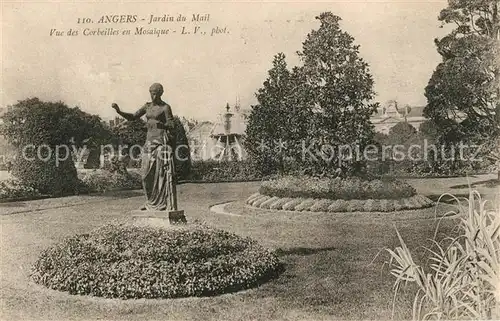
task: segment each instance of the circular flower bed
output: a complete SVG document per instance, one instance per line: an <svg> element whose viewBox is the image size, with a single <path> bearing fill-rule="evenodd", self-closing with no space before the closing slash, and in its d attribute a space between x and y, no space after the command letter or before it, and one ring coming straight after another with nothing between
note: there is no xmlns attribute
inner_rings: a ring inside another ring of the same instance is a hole
<svg viewBox="0 0 500 321"><path fill-rule="evenodd" d="M354 200L377 199L396 199L407 198L416 195L416 190L406 182L394 179L388 179L382 180L378 179L370 180L364 180L360 178L319 178L303 176L302 177L290 176L286 176L278 179L263 182L259 190L260 194L269 196L298 198L299 197L310 198Z"/></svg>
<svg viewBox="0 0 500 321"><path fill-rule="evenodd" d="M415 209L433 206L433 201L422 195L417 195L416 190L408 183L398 180L363 180L359 178L336 179L324 178L300 177L287 176L279 179L263 182L258 192L247 199L246 203L252 206L267 209L297 211L330 212L384 212Z"/></svg>
<svg viewBox="0 0 500 321"><path fill-rule="evenodd" d="M295 211L328 212L386 212L424 208L432 206L434 202L425 196L417 195L407 198L403 198L398 200L390 199L347 200L340 199L338 200L305 198L284 198L267 196L259 193L255 193L246 200L247 205L264 209Z"/></svg>
<svg viewBox="0 0 500 321"><path fill-rule="evenodd" d="M281 265L276 255L265 249L249 238L243 238L231 233L205 227L193 226L171 230L151 227L141 227L129 225L107 225L88 234L80 234L66 239L62 242L44 250L32 269L31 277L35 282L56 290L66 291L72 294L89 295L113 298L166 298L215 295L239 290L255 286L276 276L280 271Z"/></svg>

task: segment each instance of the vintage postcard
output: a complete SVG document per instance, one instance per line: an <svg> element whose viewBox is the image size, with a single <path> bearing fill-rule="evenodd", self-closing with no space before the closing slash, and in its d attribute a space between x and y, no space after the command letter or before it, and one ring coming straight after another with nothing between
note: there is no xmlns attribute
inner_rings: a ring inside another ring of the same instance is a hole
<svg viewBox="0 0 500 321"><path fill-rule="evenodd" d="M0 292L2 320L315 320L500 319L500 0L270 1L1 1L0 170Z"/></svg>

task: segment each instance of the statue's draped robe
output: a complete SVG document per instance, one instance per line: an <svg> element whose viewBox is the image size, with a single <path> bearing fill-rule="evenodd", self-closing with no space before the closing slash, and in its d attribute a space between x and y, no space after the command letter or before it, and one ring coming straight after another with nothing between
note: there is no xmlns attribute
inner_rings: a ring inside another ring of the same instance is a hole
<svg viewBox="0 0 500 321"><path fill-rule="evenodd" d="M146 116L148 120L148 137L143 150L142 163L142 171L143 189L146 197L145 210L165 210L170 211L177 210L176 190L173 152L174 144L172 135L169 134L169 129L168 124L173 125L173 118L163 112L160 113L156 110L151 110L146 103ZM158 120L159 124L151 123L151 120Z"/></svg>

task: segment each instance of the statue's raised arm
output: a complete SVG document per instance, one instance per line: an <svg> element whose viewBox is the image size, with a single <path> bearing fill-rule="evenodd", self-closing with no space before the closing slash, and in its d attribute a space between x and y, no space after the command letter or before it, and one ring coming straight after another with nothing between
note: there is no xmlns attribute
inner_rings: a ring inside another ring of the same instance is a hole
<svg viewBox="0 0 500 321"><path fill-rule="evenodd" d="M112 107L118 114L126 119L126 120L131 121L140 119L146 112L145 106L141 107L138 111L137 110L134 114L121 111L119 107L115 102L114 104L113 102Z"/></svg>

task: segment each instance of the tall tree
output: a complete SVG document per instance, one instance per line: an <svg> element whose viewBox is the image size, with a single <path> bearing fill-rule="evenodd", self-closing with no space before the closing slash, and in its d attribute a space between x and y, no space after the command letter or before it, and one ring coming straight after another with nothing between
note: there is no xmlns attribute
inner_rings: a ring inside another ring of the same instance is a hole
<svg viewBox="0 0 500 321"><path fill-rule="evenodd" d="M445 143L453 143L461 140L473 143L484 143L484 151L489 155L500 143L500 31L499 0L449 0L448 7L442 10L438 19L445 24L453 24L457 27L448 35L435 41L437 49L443 60L437 67L432 76L425 91L428 102L423 114L433 120L440 130L440 142ZM500 161L500 157L496 157L496 162Z"/></svg>
<svg viewBox="0 0 500 321"><path fill-rule="evenodd" d="M87 143L89 138L94 137L94 141L101 141L105 142L109 137L109 133L103 124L99 116L89 114L83 111L78 107L70 108L62 102L46 102L42 101L37 98L28 98L8 107L6 112L2 115L3 123L1 127L1 132L11 144L18 146L22 146L31 144L37 146L44 144L52 147L64 145L71 145L82 146Z"/></svg>
<svg viewBox="0 0 500 321"><path fill-rule="evenodd" d="M284 53L279 53L273 57L272 67L268 72L268 77L256 94L258 104L253 106L248 119L248 124L246 130L245 146L249 154L265 172L272 172L278 169L283 170L284 146L286 138L286 131L290 128L286 122L289 117L287 115L290 111L288 102L292 92L291 74L287 67Z"/></svg>
<svg viewBox="0 0 500 321"><path fill-rule="evenodd" d="M441 11L438 19L445 23L454 23L457 27L450 35L452 38L457 35L461 34L465 35L474 34L497 40L500 40L500 19L499 12L500 2L497 0L448 0L448 7Z"/></svg>
<svg viewBox="0 0 500 321"><path fill-rule="evenodd" d="M340 146L349 147L353 150L361 150L373 141L374 129L370 121L371 115L376 111L378 104L373 102L375 94L373 88L374 82L369 70L368 64L360 57L359 46L354 43L354 38L346 32L341 30L340 25L341 18L329 12L325 12L316 17L320 22L320 27L308 34L303 44L302 52L298 53L304 65L300 68L307 89L305 99L313 112L314 138L321 145L328 144L334 147L334 151L314 161L316 165L314 171L327 172L333 169L338 171L339 167L345 175L352 175L362 173L365 163L361 160L356 158L346 159L338 153Z"/></svg>

